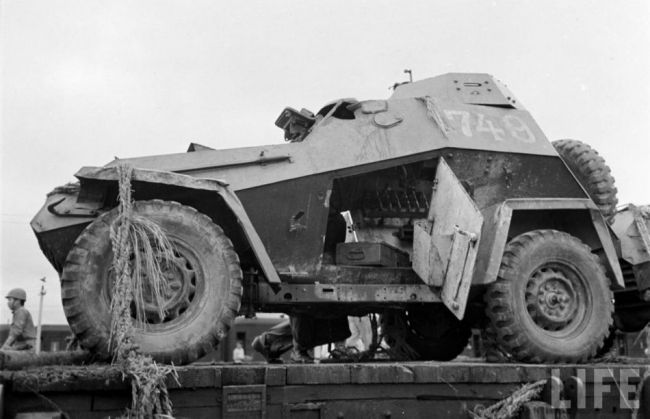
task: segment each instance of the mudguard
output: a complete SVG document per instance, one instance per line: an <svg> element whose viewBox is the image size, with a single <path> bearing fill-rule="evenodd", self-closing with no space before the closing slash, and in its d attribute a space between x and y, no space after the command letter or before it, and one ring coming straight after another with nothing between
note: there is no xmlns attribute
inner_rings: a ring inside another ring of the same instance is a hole
<svg viewBox="0 0 650 419"><path fill-rule="evenodd" d="M220 180L199 178L171 172L133 168L133 180L146 183L171 185L189 189L209 191L216 193L221 197L232 211L243 231L256 257L265 276L270 283L280 283L280 279L262 242L239 199L226 182ZM118 182L117 167L83 167L74 175L81 180L86 179Z"/></svg>
<svg viewBox="0 0 650 419"><path fill-rule="evenodd" d="M480 245L472 281L473 285L486 284L496 281L505 247L509 236L514 236L518 234L511 231L512 216L517 212L536 211L546 212L572 210L576 210L588 216L589 221L567 232L583 240L593 249L601 248L603 252L606 271L612 282L612 289L624 289L624 281L616 250L606 222L596 205L590 199L558 198L519 198L507 200L483 210L484 222L481 234L483 239ZM533 228L553 228L543 224L533 224ZM582 227L591 227L588 230Z"/></svg>

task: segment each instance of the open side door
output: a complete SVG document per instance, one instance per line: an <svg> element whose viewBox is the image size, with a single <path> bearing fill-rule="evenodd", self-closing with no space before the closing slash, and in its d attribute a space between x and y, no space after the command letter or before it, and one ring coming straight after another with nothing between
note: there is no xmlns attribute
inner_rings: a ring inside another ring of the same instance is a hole
<svg viewBox="0 0 650 419"><path fill-rule="evenodd" d="M483 216L463 186L442 157L438 164L429 211L427 219L416 221L414 226L413 269L426 284L433 287L441 287L441 300L459 319L463 318L477 254L483 220Z"/></svg>

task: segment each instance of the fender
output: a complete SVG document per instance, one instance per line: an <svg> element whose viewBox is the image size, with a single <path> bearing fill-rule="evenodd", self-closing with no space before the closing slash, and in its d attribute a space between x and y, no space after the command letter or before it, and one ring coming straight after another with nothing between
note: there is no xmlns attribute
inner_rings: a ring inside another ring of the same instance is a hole
<svg viewBox="0 0 650 419"><path fill-rule="evenodd" d="M472 281L473 285L487 284L496 281L502 258L508 239L531 229L550 228L565 231L579 238L593 249L602 249L606 272L612 281L612 289L624 289L624 281L617 254L607 223L594 203L589 199L561 198L507 199L499 204L483 209L484 222L481 233L482 240L480 244ZM560 211L572 215L571 219L577 221L559 228L553 222L554 217L548 216Z"/></svg>
<svg viewBox="0 0 650 419"><path fill-rule="evenodd" d="M216 193L221 197L233 213L238 223L250 245L268 282L275 284L280 283L280 279L262 242L239 199L226 182L215 179L198 178L172 172L133 168L133 181L154 184L170 185L186 189L201 190ZM74 175L81 180L100 181L118 182L117 167L83 167Z"/></svg>

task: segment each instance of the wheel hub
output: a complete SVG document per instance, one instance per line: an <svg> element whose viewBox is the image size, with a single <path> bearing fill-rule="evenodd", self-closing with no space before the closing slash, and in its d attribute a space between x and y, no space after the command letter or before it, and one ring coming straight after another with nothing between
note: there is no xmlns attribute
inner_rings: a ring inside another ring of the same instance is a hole
<svg viewBox="0 0 650 419"><path fill-rule="evenodd" d="M573 284L564 270L558 267L544 266L535 271L528 281L526 295L528 312L538 326L549 331L556 331L565 328L576 316L579 306L577 294Z"/></svg>
<svg viewBox="0 0 650 419"><path fill-rule="evenodd" d="M164 318L160 319L159 312L159 308L155 300L153 291L150 285L150 281L145 281L145 287L143 295L144 307L143 306L145 316L148 323L165 323L175 319L185 312L190 305L194 297L196 290L196 277L195 272L190 263L184 256L178 254L171 260L166 260L162 265L163 270L162 272L166 283L158 299L162 304L162 310L164 314Z"/></svg>
<svg viewBox="0 0 650 419"><path fill-rule="evenodd" d="M172 259L166 259L161 264L162 275L164 283L156 296L150 280L145 276L143 280L141 298L135 297L131 303L131 315L133 319L144 321L148 324L162 324L171 322L184 314L191 306L197 292L197 274L189 258L180 253L177 248ZM111 296L113 291L114 273L111 268L108 273L106 287L107 295ZM132 256L131 260L132 264L134 260ZM163 316L159 316L162 310Z"/></svg>

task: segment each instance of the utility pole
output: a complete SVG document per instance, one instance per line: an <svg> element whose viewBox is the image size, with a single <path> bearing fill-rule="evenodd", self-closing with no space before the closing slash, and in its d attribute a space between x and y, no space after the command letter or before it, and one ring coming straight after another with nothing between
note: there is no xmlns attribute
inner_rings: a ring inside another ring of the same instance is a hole
<svg viewBox="0 0 650 419"><path fill-rule="evenodd" d="M37 328L36 345L35 352L38 356L41 350L41 342L42 320L42 314L43 300L46 293L45 286L46 277L39 279L42 283L41 289L39 295L40 295L39 304L38 321Z"/></svg>

